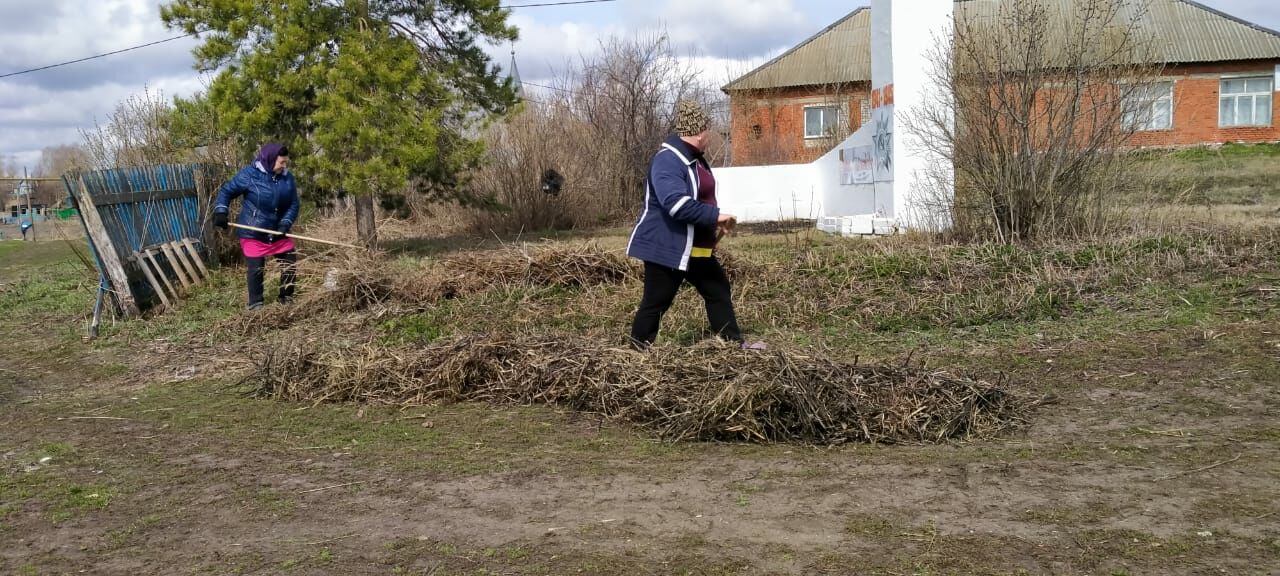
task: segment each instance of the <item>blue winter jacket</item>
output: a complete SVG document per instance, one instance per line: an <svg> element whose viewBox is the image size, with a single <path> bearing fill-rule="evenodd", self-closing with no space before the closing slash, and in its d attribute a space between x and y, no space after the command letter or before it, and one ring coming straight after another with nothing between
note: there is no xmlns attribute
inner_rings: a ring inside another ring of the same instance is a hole
<svg viewBox="0 0 1280 576"><path fill-rule="evenodd" d="M694 163L701 161L696 150L677 136L672 136L667 139L651 161L647 182L644 208L629 241L628 256L670 268L686 271L693 247L695 227L715 228L720 214L720 209L697 201L699 180Z"/></svg>
<svg viewBox="0 0 1280 576"><path fill-rule="evenodd" d="M236 176L221 187L215 203L214 212L228 212L230 202L237 197L244 196L237 224L288 233L299 213L300 203L294 178L289 172L278 175L263 168L258 162L239 170ZM236 229L238 237L270 242L280 239L280 237L242 229Z"/></svg>

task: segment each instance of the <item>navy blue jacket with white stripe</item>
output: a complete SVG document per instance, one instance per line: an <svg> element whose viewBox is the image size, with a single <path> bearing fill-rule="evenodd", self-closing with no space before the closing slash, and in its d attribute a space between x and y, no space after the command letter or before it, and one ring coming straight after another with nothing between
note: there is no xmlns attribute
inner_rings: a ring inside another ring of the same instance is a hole
<svg viewBox="0 0 1280 576"><path fill-rule="evenodd" d="M697 201L699 180L694 163L701 162L710 170L696 149L676 136L670 136L650 162L644 208L629 241L628 255L644 261L683 271L687 270L693 247L695 227L715 228L720 214L720 209Z"/></svg>

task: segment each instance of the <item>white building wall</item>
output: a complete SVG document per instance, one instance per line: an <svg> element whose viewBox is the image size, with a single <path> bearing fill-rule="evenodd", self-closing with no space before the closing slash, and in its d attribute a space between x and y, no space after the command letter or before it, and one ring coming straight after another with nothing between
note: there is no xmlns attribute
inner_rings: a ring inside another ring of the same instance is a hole
<svg viewBox="0 0 1280 576"><path fill-rule="evenodd" d="M797 219L815 219L819 216L823 199L822 192L814 178L815 165L811 164L722 168L714 170L717 202L722 211L737 216L740 222L755 222Z"/></svg>
<svg viewBox="0 0 1280 576"><path fill-rule="evenodd" d="M905 129L907 117L942 89L930 80L930 57L939 40L949 37L955 0L872 0L872 119L846 140L811 164L717 169L717 197L723 209L745 222L807 218L816 219L821 229L848 234L890 233L903 228L935 227L947 219L934 213L941 191L929 189L923 182L926 169L946 170L947 159L933 156L916 145Z"/></svg>

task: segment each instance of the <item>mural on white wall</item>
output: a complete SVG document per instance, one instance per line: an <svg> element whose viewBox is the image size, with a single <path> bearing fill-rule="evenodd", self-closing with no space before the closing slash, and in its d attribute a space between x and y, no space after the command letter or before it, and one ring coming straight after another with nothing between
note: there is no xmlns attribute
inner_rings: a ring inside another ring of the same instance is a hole
<svg viewBox="0 0 1280 576"><path fill-rule="evenodd" d="M874 183L874 146L851 146L840 150L841 172L841 185L848 186Z"/></svg>
<svg viewBox="0 0 1280 576"><path fill-rule="evenodd" d="M853 134L811 164L729 168L717 169L717 180L726 192L721 200L721 208L738 216L741 221L766 221L789 217L817 217L819 229L844 234L876 234L933 224L937 219L919 218L920 202L916 173L947 166L948 159L912 150L907 143L905 120L902 133L896 131L895 82L905 112L917 107L930 90L942 89L927 76L929 52L936 38L952 24L955 0L872 0L872 96L861 101L860 127ZM894 11L908 17L893 18Z"/></svg>

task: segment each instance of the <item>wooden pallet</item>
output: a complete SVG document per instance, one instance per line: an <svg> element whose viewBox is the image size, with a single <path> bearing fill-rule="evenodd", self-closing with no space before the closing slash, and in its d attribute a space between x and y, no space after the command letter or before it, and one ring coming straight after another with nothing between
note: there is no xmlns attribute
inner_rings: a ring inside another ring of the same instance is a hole
<svg viewBox="0 0 1280 576"><path fill-rule="evenodd" d="M131 259L138 263L148 283L159 297L166 310L174 307L194 287L208 279L209 271L196 246L200 241L192 238L184 238L177 241L147 246L133 253Z"/></svg>

